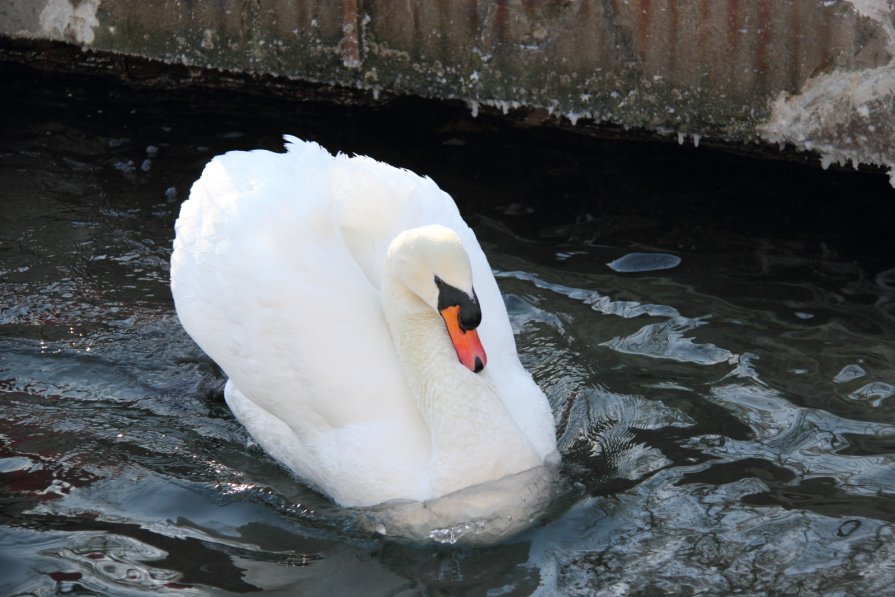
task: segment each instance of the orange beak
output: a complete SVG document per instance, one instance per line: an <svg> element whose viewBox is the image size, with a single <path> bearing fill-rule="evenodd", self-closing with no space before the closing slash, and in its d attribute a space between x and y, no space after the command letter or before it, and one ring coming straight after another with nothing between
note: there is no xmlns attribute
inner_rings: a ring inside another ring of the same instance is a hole
<svg viewBox="0 0 895 597"><path fill-rule="evenodd" d="M475 329L464 330L460 327L459 318L460 307L455 305L444 308L440 312L445 322L451 340L461 363L476 374L483 369L487 362L487 358L483 347Z"/></svg>

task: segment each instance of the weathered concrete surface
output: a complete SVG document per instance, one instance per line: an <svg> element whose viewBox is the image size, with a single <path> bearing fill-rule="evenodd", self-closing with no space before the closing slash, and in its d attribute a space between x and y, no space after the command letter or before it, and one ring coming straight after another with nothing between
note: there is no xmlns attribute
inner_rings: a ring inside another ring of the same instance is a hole
<svg viewBox="0 0 895 597"><path fill-rule="evenodd" d="M163 62L280 76L385 92L464 99L474 111L483 105L509 110L523 106L549 120L549 115L679 134L679 138L707 136L734 142L771 141L819 151L823 160L895 165L895 7L892 0L528 0L208 0L6 0L0 4L0 35L15 38L64 40L90 49L145 57Z"/></svg>

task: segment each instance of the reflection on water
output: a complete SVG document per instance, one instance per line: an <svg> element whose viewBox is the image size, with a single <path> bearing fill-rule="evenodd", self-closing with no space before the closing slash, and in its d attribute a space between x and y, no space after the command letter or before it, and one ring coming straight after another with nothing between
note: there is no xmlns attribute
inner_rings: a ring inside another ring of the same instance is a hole
<svg viewBox="0 0 895 597"><path fill-rule="evenodd" d="M98 80L49 79L4 67L7 86L0 147L0 403L0 586L5 594L234 594L264 589L289 594L523 594L727 593L873 594L890 590L895 580L895 239L890 230L895 204L882 176L822 172L790 163L760 163L699 149L580 139L405 100L378 109L289 103L242 95L135 91ZM544 524L503 545L471 550L383 542L363 529L354 515L299 484L256 448L217 397L220 375L178 327L167 288L167 262L176 211L207 159L230 148L277 147L283 131L318 140L330 148L367 154L429 175L456 197L498 272L524 362L548 394L556 417L565 489Z"/></svg>

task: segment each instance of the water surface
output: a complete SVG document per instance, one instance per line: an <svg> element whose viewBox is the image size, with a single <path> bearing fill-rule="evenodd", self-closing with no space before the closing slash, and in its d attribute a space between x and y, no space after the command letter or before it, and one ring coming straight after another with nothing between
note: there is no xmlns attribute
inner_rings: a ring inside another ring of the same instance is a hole
<svg viewBox="0 0 895 597"><path fill-rule="evenodd" d="M0 582L3 594L222 595L262 591L284 595L373 594L591 595L729 593L880 594L895 585L895 202L884 175L828 172L792 162L763 162L695 147L588 139L406 99L375 107L340 107L236 93L138 91L101 79L51 78L4 66L4 109L0 117ZM225 150L279 146L282 132L317 140L332 150L362 153L429 175L454 196L492 261L508 304L521 356L553 404L568 489L545 523L500 546L469 550L387 543L359 529L352 515L300 484L261 452L215 396L221 375L179 328L166 284L175 215L206 160Z"/></svg>

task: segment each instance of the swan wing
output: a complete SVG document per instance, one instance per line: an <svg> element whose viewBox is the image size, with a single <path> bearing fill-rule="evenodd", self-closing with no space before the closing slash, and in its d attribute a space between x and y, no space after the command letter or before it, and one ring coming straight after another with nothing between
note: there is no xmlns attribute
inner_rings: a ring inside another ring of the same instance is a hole
<svg viewBox="0 0 895 597"><path fill-rule="evenodd" d="M194 186L177 222L172 268L172 288L179 318L192 337L254 404L280 418L299 435L318 434L361 421L392 416L412 407L382 313L377 289L372 286L343 240L332 207L331 155L314 143L302 143L284 154L265 151L232 152L211 160Z"/></svg>

